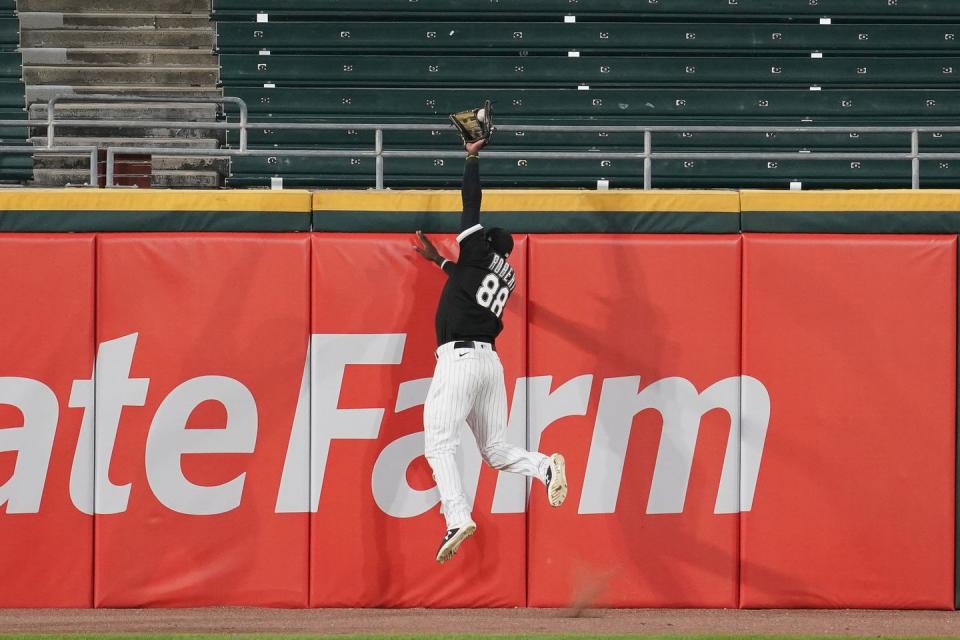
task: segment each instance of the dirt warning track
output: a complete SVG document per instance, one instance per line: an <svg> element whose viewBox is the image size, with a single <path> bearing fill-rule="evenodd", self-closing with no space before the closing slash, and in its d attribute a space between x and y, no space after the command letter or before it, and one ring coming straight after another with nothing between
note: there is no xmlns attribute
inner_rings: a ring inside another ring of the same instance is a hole
<svg viewBox="0 0 960 640"><path fill-rule="evenodd" d="M208 608L204 609L109 609L87 610L53 609L0 609L0 633L109 633L113 632L214 633L413 634L454 633L684 634L905 636L960 636L960 613L945 611L779 610L572 609L323 609L301 610L243 608Z"/></svg>

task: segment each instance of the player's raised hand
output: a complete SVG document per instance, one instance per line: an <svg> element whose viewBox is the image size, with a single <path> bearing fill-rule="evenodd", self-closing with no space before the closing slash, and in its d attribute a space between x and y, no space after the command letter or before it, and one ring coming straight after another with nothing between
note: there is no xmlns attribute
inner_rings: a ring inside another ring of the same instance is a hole
<svg viewBox="0 0 960 640"><path fill-rule="evenodd" d="M466 143L464 146L466 151L468 155L478 155L479 151L485 147L487 143L487 139L483 138L470 143Z"/></svg>
<svg viewBox="0 0 960 640"><path fill-rule="evenodd" d="M425 235L421 229L416 232L417 243L414 243L413 247L417 253L429 261L439 264L444 260L434 245Z"/></svg>

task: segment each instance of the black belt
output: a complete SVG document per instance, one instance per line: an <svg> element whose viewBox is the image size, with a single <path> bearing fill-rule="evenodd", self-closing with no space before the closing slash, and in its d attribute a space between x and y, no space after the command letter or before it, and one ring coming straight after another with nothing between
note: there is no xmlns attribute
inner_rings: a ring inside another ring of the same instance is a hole
<svg viewBox="0 0 960 640"><path fill-rule="evenodd" d="M464 348L473 349L481 348L478 344L479 341L455 341L453 348L456 349L460 349ZM496 351L495 345L491 341L491 350Z"/></svg>

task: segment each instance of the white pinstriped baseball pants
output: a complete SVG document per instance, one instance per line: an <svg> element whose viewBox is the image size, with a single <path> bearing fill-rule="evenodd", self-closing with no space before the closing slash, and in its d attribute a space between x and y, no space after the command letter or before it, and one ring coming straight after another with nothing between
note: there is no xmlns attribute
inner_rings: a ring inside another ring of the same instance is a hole
<svg viewBox="0 0 960 640"><path fill-rule="evenodd" d="M550 459L537 452L531 452L505 442L504 438L507 422L507 401L502 364L496 352L487 343L477 343L481 348L453 349L453 342L442 345L437 351L438 360L424 409L425 456L433 471L448 529L457 528L471 521L471 511L463 490L455 458L462 424L465 420L475 437L483 459L495 469L535 477L544 482Z"/></svg>

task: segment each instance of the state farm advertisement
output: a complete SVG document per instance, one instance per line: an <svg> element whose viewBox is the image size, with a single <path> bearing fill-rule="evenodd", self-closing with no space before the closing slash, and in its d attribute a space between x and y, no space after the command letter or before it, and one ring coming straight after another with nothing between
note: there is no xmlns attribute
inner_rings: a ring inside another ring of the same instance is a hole
<svg viewBox="0 0 960 640"><path fill-rule="evenodd" d="M536 402L529 429L543 451L567 451L571 488L567 504L555 511L537 499L530 504L530 605L554 607L573 602L599 603L603 606L736 607L740 495L740 283L741 241L739 236L555 236L531 239L529 327L531 381L528 400ZM762 447L767 425L764 415L747 435ZM763 384L748 379L743 390L767 399ZM747 491L756 480L756 465L742 469Z"/></svg>
<svg viewBox="0 0 960 640"><path fill-rule="evenodd" d="M466 424L462 429L460 454L461 482L473 505L478 531L454 561L439 567L434 558L445 529L430 468L423 456L423 404L435 364L434 312L446 276L436 266L419 258L411 249L411 237L365 235L317 236L313 241L313 483L311 569L311 606L524 606L526 602L526 519L524 511L525 480L487 467ZM513 401L507 435L517 444L526 445L522 389L518 398L516 382L525 378L526 238L518 238L512 257L519 283L503 315L505 329L496 342L507 380L508 401ZM438 247L447 256L457 255L454 237L444 237Z"/></svg>
<svg viewBox="0 0 960 640"><path fill-rule="evenodd" d="M867 238L804 236L801 241L773 236L518 236L510 260L518 277L497 343L508 398L506 440L533 450L566 455L570 491L562 507L549 507L542 483L490 468L464 424L457 465L478 528L453 560L441 566L433 559L445 531L435 483L423 453L423 405L435 366L434 311L447 275L415 254L407 234L194 234L0 235L4 312L0 322L0 606L97 607L238 605L291 607L736 606L888 606L949 608L952 604L956 404L956 236ZM454 237L436 236L441 252L456 258ZM890 294L869 279L880 268ZM858 584L870 584L875 596L863 599Z"/></svg>

